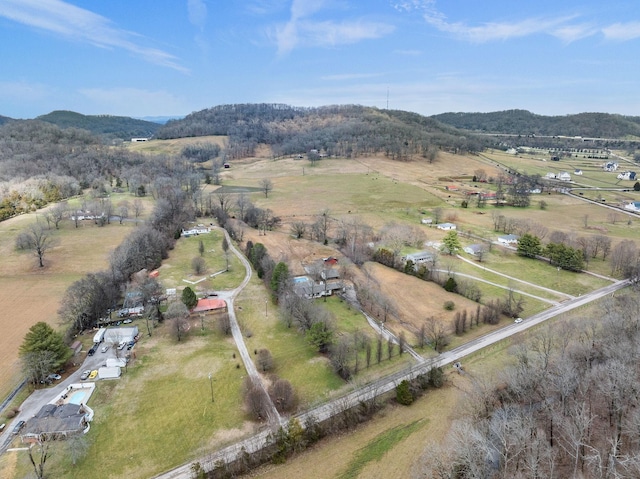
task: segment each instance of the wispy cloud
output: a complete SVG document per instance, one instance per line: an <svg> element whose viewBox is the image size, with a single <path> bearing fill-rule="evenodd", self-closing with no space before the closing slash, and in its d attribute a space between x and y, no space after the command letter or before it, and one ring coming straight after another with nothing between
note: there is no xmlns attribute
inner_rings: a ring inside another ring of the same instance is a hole
<svg viewBox="0 0 640 479"><path fill-rule="evenodd" d="M86 42L98 47L122 49L142 58L151 63L170 68L187 73L187 69L180 65L176 57L162 50L140 44L140 36L114 26L110 20L102 16L59 0L3 0L0 4L0 16L28 26L43 30L74 40Z"/></svg>
<svg viewBox="0 0 640 479"><path fill-rule="evenodd" d="M562 29L567 27L567 22L573 17L555 18L533 18L525 19L515 22L493 22L487 23L477 26L470 26L461 22L448 23L443 16L425 13L424 18L428 24L432 25L440 31L450 33L460 39L476 43L481 43L500 40L507 40L513 38L519 38L541 33L554 35Z"/></svg>
<svg viewBox="0 0 640 479"><path fill-rule="evenodd" d="M394 30L393 25L361 19L337 21L331 20L315 21L310 18L324 7L325 2L321 0L293 0L291 8L289 21L276 29L275 38L279 54L285 54L300 46L309 47L323 46L322 47L356 43L362 40L379 38L390 33Z"/></svg>
<svg viewBox="0 0 640 479"><path fill-rule="evenodd" d="M462 22L452 22L441 12L437 9L435 0L405 0L391 3L394 8L402 12L420 12L426 22L433 27L442 32L448 33L461 40L477 43L506 40L514 38L520 38L537 34L546 34L558 38L567 43L596 34L599 29L593 25L585 23L574 23L578 15L532 17L511 21L487 22L477 25L472 25Z"/></svg>
<svg viewBox="0 0 640 479"><path fill-rule="evenodd" d="M602 32L606 39L618 41L629 41L640 37L640 22L616 23L602 29Z"/></svg>

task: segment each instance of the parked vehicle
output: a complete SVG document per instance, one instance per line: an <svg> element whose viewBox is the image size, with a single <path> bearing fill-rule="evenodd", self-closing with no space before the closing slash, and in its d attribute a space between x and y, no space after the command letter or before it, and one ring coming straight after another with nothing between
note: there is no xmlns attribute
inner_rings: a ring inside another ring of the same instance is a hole
<svg viewBox="0 0 640 479"><path fill-rule="evenodd" d="M87 356L93 356L97 350L98 346L98 345L96 342L89 350L87 354L89 355Z"/></svg>
<svg viewBox="0 0 640 479"><path fill-rule="evenodd" d="M518 324L523 322L523 319L522 318L519 318L515 319L514 323L517 323Z"/></svg>
<svg viewBox="0 0 640 479"><path fill-rule="evenodd" d="M47 377L47 379L52 380L60 380L62 378L61 375L57 374L53 373L55 374L49 374Z"/></svg>
<svg viewBox="0 0 640 479"><path fill-rule="evenodd" d="M94 379L96 378L98 374L98 370L92 370L89 375L88 379Z"/></svg>
<svg viewBox="0 0 640 479"><path fill-rule="evenodd" d="M101 350L102 353L106 353L108 351L109 347L109 345L106 345L102 347Z"/></svg>
<svg viewBox="0 0 640 479"><path fill-rule="evenodd" d="M131 319L127 319L123 321L123 324L128 324L133 322L133 320Z"/></svg>
<svg viewBox="0 0 640 479"><path fill-rule="evenodd" d="M25 425L25 421L23 420L21 420L17 422L12 432L13 435L17 435L23 427Z"/></svg>
<svg viewBox="0 0 640 479"><path fill-rule="evenodd" d="M91 370L87 370L83 371L80 377L81 380L86 380L89 376L91 374Z"/></svg>

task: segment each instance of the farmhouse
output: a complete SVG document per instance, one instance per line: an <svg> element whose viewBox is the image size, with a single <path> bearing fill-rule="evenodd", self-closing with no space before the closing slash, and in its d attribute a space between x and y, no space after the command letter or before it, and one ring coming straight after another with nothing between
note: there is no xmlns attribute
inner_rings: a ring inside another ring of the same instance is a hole
<svg viewBox="0 0 640 479"><path fill-rule="evenodd" d="M412 261L415 265L419 264L432 261L434 257L430 252L426 251L422 251L414 253L408 254L401 258L402 262Z"/></svg>
<svg viewBox="0 0 640 479"><path fill-rule="evenodd" d="M609 172L613 172L617 170L619 165L617 164L619 163L612 162L608 162L604 164L603 169L604 171Z"/></svg>
<svg viewBox="0 0 640 479"><path fill-rule="evenodd" d="M463 248L463 250L467 253L475 256L476 255L484 253L486 250L485 246L482 244L473 244Z"/></svg>
<svg viewBox="0 0 640 479"><path fill-rule="evenodd" d="M431 225L433 222L432 218L422 218L421 221L422 224L426 224Z"/></svg>
<svg viewBox="0 0 640 479"><path fill-rule="evenodd" d="M67 439L70 436L77 435L82 433L88 431L90 418L92 411L83 404L66 403L61 405L49 404L44 405L32 418L27 421L22 433L20 434L22 442L28 443L41 442L49 440Z"/></svg>
<svg viewBox="0 0 640 479"><path fill-rule="evenodd" d="M508 245L517 244L518 240L519 240L519 236L514 234L509 234L507 235L499 236L498 238L498 242L502 244Z"/></svg>
<svg viewBox="0 0 640 479"><path fill-rule="evenodd" d="M191 313L214 313L220 311L225 312L227 309L227 305L225 300L217 298L202 298L204 299L199 299L197 304L191 311Z"/></svg>
<svg viewBox="0 0 640 479"><path fill-rule="evenodd" d="M556 179L557 177L557 175L556 174L552 172L547 172L545 176L546 179Z"/></svg>
<svg viewBox="0 0 640 479"><path fill-rule="evenodd" d="M581 169L577 169L575 170L574 171L574 175L582 176L583 174L583 173Z"/></svg>
<svg viewBox="0 0 640 479"><path fill-rule="evenodd" d="M617 179L624 180L632 180L632 181L636 179L636 172L626 171L617 175Z"/></svg>
<svg viewBox="0 0 640 479"><path fill-rule="evenodd" d="M567 172L562 172L556 177L561 181L571 181L571 175Z"/></svg>
<svg viewBox="0 0 640 479"><path fill-rule="evenodd" d="M210 229L207 227L203 225L199 225L191 228L187 230L182 229L181 236L185 237L196 236L201 234L205 234L210 233Z"/></svg>
<svg viewBox="0 0 640 479"><path fill-rule="evenodd" d="M452 230L456 230L456 225L452 223L440 223L442 224L438 224L437 227L438 229L447 231Z"/></svg>
<svg viewBox="0 0 640 479"><path fill-rule="evenodd" d="M636 202L631 202L625 205L624 208L628 210L636 212L640 212L640 201L634 201Z"/></svg>
<svg viewBox="0 0 640 479"><path fill-rule="evenodd" d="M339 292L345 292L344 284L340 281L330 281L315 283L309 280L310 281L305 281L295 282L293 286L293 291L297 296L309 299L314 299L326 296L331 296L334 291Z"/></svg>

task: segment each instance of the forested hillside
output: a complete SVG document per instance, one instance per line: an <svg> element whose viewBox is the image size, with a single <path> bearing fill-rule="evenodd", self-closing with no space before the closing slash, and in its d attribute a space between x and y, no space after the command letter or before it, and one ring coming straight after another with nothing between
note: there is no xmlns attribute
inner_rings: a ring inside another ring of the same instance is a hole
<svg viewBox="0 0 640 479"><path fill-rule="evenodd" d="M87 130L96 135L111 138L117 138L125 140L129 140L136 137L151 137L159 129L161 125L147 121L135 119L128 117L105 115L84 115L70 111L56 111L38 117L35 119L54 124L62 128L79 128Z"/></svg>
<svg viewBox="0 0 640 479"><path fill-rule="evenodd" d="M0 127L0 220L79 193L81 189L91 187L102 190L106 181L115 186L121 184L132 188L142 184L148 184L158 167L149 165L153 158L133 153L121 148L115 149L103 145L100 138L85 130L74 128L63 129L49 123L33 120L9 122Z"/></svg>
<svg viewBox="0 0 640 479"><path fill-rule="evenodd" d="M240 104L219 106L193 113L180 120L170 121L157 132L157 137L162 139L211 135L227 135L229 139L228 158L251 156L258 144L270 144L276 156L305 153L313 150L331 155L350 157L381 152L396 159L406 159L413 155L429 158L439 149L462 152L467 151L477 151L483 148L482 140L472 135L462 133L454 128L414 113L384 110L354 105L301 108L276 104Z"/></svg>
<svg viewBox="0 0 640 479"><path fill-rule="evenodd" d="M13 121L13 119L11 118L0 115L0 125L2 125L8 122Z"/></svg>
<svg viewBox="0 0 640 479"><path fill-rule="evenodd" d="M509 110L500 112L482 113L444 113L430 117L459 129L488 133L500 133L526 135L558 135L587 137L610 138L640 137L640 117L634 117L602 113L584 113L562 116L549 116L537 115L525 110Z"/></svg>

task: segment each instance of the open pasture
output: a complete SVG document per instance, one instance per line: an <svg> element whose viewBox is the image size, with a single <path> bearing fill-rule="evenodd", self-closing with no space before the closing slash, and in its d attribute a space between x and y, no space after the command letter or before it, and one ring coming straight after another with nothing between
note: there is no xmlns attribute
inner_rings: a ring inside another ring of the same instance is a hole
<svg viewBox="0 0 640 479"><path fill-rule="evenodd" d="M36 221L44 221L40 214L30 214L13 218L0 223L0 254L3 258L0 279L0 302L3 308L0 323L0 396L9 392L19 381L21 376L18 358L18 349L28 329L39 321L49 322L55 329L59 326L57 313L62 297L68 286L88 272L106 269L109 254L134 227L131 223L107 225L101 228L89 221L82 222L80 228L75 228L70 220L65 220L54 234L59 243L45 255L45 268L38 268L36 256L29 252L20 252L15 250L15 238L27 225Z"/></svg>

